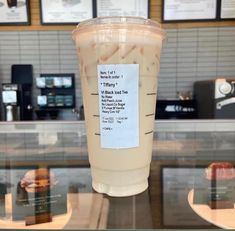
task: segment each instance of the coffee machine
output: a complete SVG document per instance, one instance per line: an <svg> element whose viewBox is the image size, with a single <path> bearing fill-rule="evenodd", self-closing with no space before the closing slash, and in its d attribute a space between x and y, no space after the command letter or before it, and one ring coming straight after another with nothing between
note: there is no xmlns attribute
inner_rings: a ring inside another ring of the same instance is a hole
<svg viewBox="0 0 235 231"><path fill-rule="evenodd" d="M202 81L198 81L194 83L194 97L197 103L198 115L198 119L209 119L213 118L220 119L235 119L235 79L218 78L214 80Z"/></svg>
<svg viewBox="0 0 235 231"><path fill-rule="evenodd" d="M4 120L7 121L16 121L20 119L20 108L18 102L18 87L20 87L16 84L12 84L10 83L8 84L3 84L2 87L2 100L4 107Z"/></svg>
<svg viewBox="0 0 235 231"><path fill-rule="evenodd" d="M32 98L32 94L33 74L33 69L32 65L25 65L27 64L22 65L14 64L16 65L12 65L11 75L12 73L11 80L12 84L17 84L18 86L18 105L20 108L20 120L24 121L33 120L33 115Z"/></svg>

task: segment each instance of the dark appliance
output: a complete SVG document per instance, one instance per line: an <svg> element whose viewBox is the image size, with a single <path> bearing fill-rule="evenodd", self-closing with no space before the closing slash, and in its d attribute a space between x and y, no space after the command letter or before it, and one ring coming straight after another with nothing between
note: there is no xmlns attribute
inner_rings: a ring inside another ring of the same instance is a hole
<svg viewBox="0 0 235 231"><path fill-rule="evenodd" d="M155 119L194 119L197 117L196 110L196 105L194 100L157 100L156 110Z"/></svg>
<svg viewBox="0 0 235 231"><path fill-rule="evenodd" d="M75 73L44 73L36 78L36 84L37 88L41 90L41 94L37 96L37 103L38 107L35 111L38 120L49 119L57 119L61 110L68 109L74 109L76 104L75 99Z"/></svg>
<svg viewBox="0 0 235 231"><path fill-rule="evenodd" d="M21 87L20 88L18 92L18 100L19 98L18 104L20 107L20 120L26 121L27 120L33 120L32 95L33 74L33 69L32 65L12 65L12 74L11 79L12 83L17 84Z"/></svg>
<svg viewBox="0 0 235 231"><path fill-rule="evenodd" d="M209 119L213 118L220 119L231 119L235 118L235 80L230 80L223 78L217 78L219 79L204 81L198 81L194 83L194 97L196 101L198 110L198 119Z"/></svg>

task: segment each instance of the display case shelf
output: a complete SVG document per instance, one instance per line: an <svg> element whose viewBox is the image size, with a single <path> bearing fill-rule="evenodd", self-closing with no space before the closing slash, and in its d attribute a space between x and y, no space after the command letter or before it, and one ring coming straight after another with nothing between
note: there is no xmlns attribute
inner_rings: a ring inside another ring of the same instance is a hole
<svg viewBox="0 0 235 231"><path fill-rule="evenodd" d="M19 173L24 173L33 168L46 168L53 172L58 180L58 185L62 184L67 194L69 203L69 214L63 214L67 217L66 224L54 223L58 217L54 216L54 220L50 223L25 226L25 222L21 220L15 228L27 230L38 229L52 229L57 230L66 229L71 230L84 229L167 229L216 229L223 226L223 222L213 222L205 217L198 214L191 209L188 198L190 192L194 187L195 180L204 177L205 169L213 162L228 162L235 166L235 125L233 120L163 120L155 122L153 149L153 159L151 165L148 190L138 195L121 198L110 197L105 195L96 193L92 188L91 175L88 159L85 123L81 121L48 121L26 122L0 122L0 193L0 230L11 229L15 224L11 218L11 213L5 209L7 201L4 195L9 199L9 194L16 191L17 182L14 177L19 177ZM217 212L207 207L206 211L212 215ZM234 228L232 220L229 227ZM15 203L15 200L10 199L11 203ZM59 193L60 189L55 191Z"/></svg>

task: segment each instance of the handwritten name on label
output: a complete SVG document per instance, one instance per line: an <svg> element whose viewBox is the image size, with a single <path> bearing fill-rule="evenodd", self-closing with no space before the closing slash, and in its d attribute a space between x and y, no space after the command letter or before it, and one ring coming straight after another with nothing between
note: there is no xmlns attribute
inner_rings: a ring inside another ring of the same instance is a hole
<svg viewBox="0 0 235 231"><path fill-rule="evenodd" d="M139 64L111 64L109 65L98 65L97 69L98 71L98 81L100 116L100 120L101 148L113 148L117 149L126 148L133 148L139 146L139 76Z"/></svg>

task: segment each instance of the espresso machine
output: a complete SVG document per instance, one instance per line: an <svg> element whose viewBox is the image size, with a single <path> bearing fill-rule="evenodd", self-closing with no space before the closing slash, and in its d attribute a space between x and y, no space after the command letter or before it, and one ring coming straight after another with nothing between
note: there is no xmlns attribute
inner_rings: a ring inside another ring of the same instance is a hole
<svg viewBox="0 0 235 231"><path fill-rule="evenodd" d="M32 98L32 94L33 74L33 69L32 65L23 64L14 64L16 65L12 65L11 76L11 80L12 84L14 84L18 85L18 105L20 108L20 120L23 121L33 120L33 115Z"/></svg>
<svg viewBox="0 0 235 231"><path fill-rule="evenodd" d="M213 118L220 119L235 119L235 79L218 78L214 80L203 81L199 81L195 82L194 87L194 96L197 103L198 113L198 119L209 119Z"/></svg>
<svg viewBox="0 0 235 231"><path fill-rule="evenodd" d="M10 84L3 84L2 87L2 100L4 107L4 120L7 121L16 121L20 119L20 109L18 101L18 93L19 87L17 84L13 84L9 83Z"/></svg>

